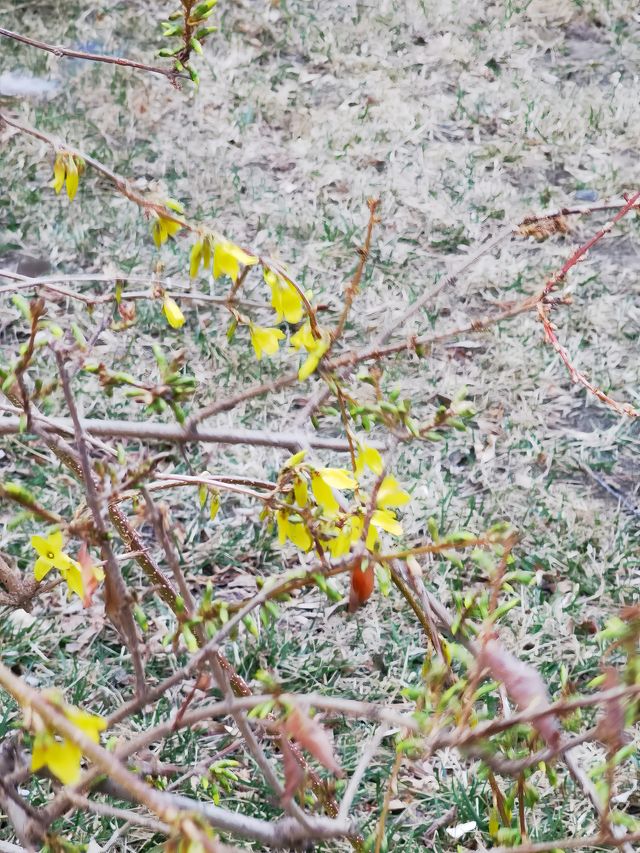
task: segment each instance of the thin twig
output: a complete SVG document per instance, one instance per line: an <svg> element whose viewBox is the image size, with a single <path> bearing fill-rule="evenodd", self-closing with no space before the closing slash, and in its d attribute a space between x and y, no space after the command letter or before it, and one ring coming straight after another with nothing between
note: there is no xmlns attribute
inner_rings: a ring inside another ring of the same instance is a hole
<svg viewBox="0 0 640 853"><path fill-rule="evenodd" d="M338 816L339 819L346 820L349 814L354 799L361 781L369 766L380 744L390 731L388 724L382 724L370 739L363 750L358 763L352 774L340 804L340 808Z"/></svg>
<svg viewBox="0 0 640 853"><path fill-rule="evenodd" d="M133 440L166 442L175 444L206 443L275 447L295 451L304 446L346 454L351 450L348 441L300 431L295 432L268 430L220 429L204 429L188 430L179 425L156 423L149 421L94 419L81 418L80 422L84 432L90 436L101 436L114 439L129 438ZM71 419L53 417L41 419L33 413L34 419L40 419L44 430L66 435L73 434ZM15 435L21 432L20 418L3 416L0 420L0 435ZM372 447L382 448L379 442L369 443Z"/></svg>
<svg viewBox="0 0 640 853"><path fill-rule="evenodd" d="M172 69L153 66L137 61L119 57L82 51L49 44L0 27L0 35L46 52L52 53L59 58L69 58L112 64L122 67L128 67L167 77L174 85L177 78L188 79L187 75L179 73Z"/></svg>
<svg viewBox="0 0 640 853"><path fill-rule="evenodd" d="M106 607L107 611L124 636L133 662L138 696L143 696L146 690L144 670L138 642L136 626L131 607L131 598L126 586L119 566L108 538L107 528L103 516L82 426L78 413L65 364L65 358L59 348L53 348L66 402L74 427L76 442L81 463L87 501L92 514L95 527L101 539L101 548L106 569L107 595Z"/></svg>

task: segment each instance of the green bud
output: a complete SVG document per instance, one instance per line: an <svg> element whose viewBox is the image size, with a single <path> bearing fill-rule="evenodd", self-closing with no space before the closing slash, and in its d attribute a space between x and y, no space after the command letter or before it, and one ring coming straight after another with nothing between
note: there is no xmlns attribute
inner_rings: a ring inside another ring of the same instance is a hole
<svg viewBox="0 0 640 853"><path fill-rule="evenodd" d="M218 26L209 26L207 27L203 27L198 30L195 35L197 39L201 40L205 38L211 34L218 31Z"/></svg>
<svg viewBox="0 0 640 853"><path fill-rule="evenodd" d="M12 482L8 482L2 485L5 492L9 497L29 503L35 503L35 498L30 491L20 484Z"/></svg>
<svg viewBox="0 0 640 853"><path fill-rule="evenodd" d="M23 315L25 319L30 321L31 317L30 304L21 293L16 293L12 295L11 299L14 305Z"/></svg>
<svg viewBox="0 0 640 853"><path fill-rule="evenodd" d="M198 643L189 626L185 624L182 627L182 635L185 641L186 646L188 651L192 653L196 653L199 647Z"/></svg>
<svg viewBox="0 0 640 853"><path fill-rule="evenodd" d="M135 620L143 632L147 632L149 625L146 615L140 606L136 604L133 609L133 613Z"/></svg>

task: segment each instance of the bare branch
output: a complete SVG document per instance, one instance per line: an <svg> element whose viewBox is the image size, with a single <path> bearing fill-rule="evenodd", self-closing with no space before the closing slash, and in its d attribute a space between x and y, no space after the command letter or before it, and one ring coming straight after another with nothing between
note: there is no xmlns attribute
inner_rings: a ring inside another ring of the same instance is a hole
<svg viewBox="0 0 640 853"><path fill-rule="evenodd" d="M101 63L113 64L122 67L128 67L167 77L176 86L176 79L181 78L188 79L187 75L178 73L174 70L150 65L134 60L102 54L96 54L48 44L11 31L0 26L0 36L2 36L52 54L59 58L70 58Z"/></svg>

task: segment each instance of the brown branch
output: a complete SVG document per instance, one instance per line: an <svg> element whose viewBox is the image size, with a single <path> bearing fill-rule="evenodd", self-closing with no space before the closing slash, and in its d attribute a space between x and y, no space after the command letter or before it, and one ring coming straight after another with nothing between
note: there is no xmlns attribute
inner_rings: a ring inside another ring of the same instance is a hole
<svg viewBox="0 0 640 853"><path fill-rule="evenodd" d="M0 27L0 36L2 36L52 54L59 58L70 58L117 65L121 67L128 67L167 77L175 87L177 78L184 78L188 80L187 75L181 74L172 69L167 69L124 58L107 55L86 52L49 44Z"/></svg>
<svg viewBox="0 0 640 853"><path fill-rule="evenodd" d="M156 290L160 289L164 294L177 300L209 303L227 308L234 302L244 307L263 309L271 307L266 303L254 300L232 298L228 295L224 297L217 297L210 294L186 290L184 285L180 285L175 282L141 276L129 275L123 272L109 275L99 274L61 274L34 278L22 275L7 269L0 269L0 277L12 280L16 284L0 287L0 295L27 290L47 290L90 305L104 304L115 301L117 297L115 292L91 297L60 287L61 284L75 282L81 284L87 284L111 282L128 282L133 284L148 285L151 289L147 291L128 291L123 289L120 295L123 301L157 299Z"/></svg>
<svg viewBox="0 0 640 853"><path fill-rule="evenodd" d="M82 429L87 435L118 439L127 438L143 441L155 441L178 444L197 443L206 443L276 447L296 451L303 447L309 447L341 453L348 453L350 449L348 441L301 431L250 430L236 429L206 429L184 428L179 425L127 420L80 419ZM72 430L72 421L67 418L48 418L42 420L43 431L69 435ZM20 433L20 420L16 417L0 417L0 435L12 435ZM381 444L377 442L372 445L381 449Z"/></svg>
<svg viewBox="0 0 640 853"><path fill-rule="evenodd" d="M133 617L131 597L127 589L121 570L109 541L107 529L100 506L100 502L84 434L65 365L65 357L57 347L53 349L66 401L74 427L75 437L81 464L87 502L93 517L94 525L100 537L106 577L105 594L105 609L115 625L121 632L125 640L131 656L135 674L137 693L141 697L146 691L144 669L140 652L135 621Z"/></svg>

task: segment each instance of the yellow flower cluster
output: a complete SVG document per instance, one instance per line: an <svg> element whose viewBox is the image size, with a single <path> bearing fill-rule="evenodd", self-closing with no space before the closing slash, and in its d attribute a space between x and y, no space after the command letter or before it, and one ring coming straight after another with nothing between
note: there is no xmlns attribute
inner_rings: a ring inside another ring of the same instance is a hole
<svg viewBox="0 0 640 853"><path fill-rule="evenodd" d="M81 157L64 152L60 152L56 156L54 164L54 178L51 185L57 194L59 194L66 182L66 190L69 200L73 200L77 192L79 181L79 175L83 173L85 168L85 162Z"/></svg>
<svg viewBox="0 0 640 853"><path fill-rule="evenodd" d="M152 235L155 243L158 248L170 237L172 237L182 229L183 225L175 220L164 216L160 213L154 212L152 226ZM180 203L173 199L169 198L164 200L164 204L167 209L174 212L180 216L184 214L184 208Z"/></svg>
<svg viewBox="0 0 640 853"><path fill-rule="evenodd" d="M201 267L205 270L211 269L214 278L218 278L224 275L228 276L234 283L238 280L240 273L240 268L257 264L259 259L255 256L248 253L230 241L218 238L211 234L206 234L192 246L190 258L190 276L195 279Z"/></svg>
<svg viewBox="0 0 640 853"><path fill-rule="evenodd" d="M280 508L275 515L279 540L283 545L288 539L301 550L310 551L315 543L317 550L328 551L334 559L343 556L363 537L366 512L370 499L361 491L359 482L367 468L379 477L383 470L383 462L376 448L361 446L357 455L355 477L348 470L337 468L314 468L303 463L304 452L295 455L285 466L283 473L284 481L292 486L283 499L291 508ZM369 550L375 550L381 530L398 537L403 531L394 511L411 499L392 475L386 475L379 486L369 528L366 537L366 545ZM355 508L349 507L343 491L355 491L357 500Z"/></svg>
<svg viewBox="0 0 640 853"><path fill-rule="evenodd" d="M271 303L276 313L276 322L280 323L284 320L289 323L296 324L303 318L303 300L297 288L273 271L269 269L264 269L264 278L271 291Z"/></svg>

